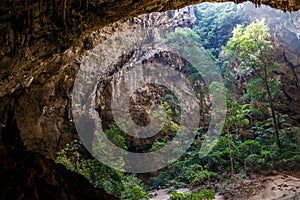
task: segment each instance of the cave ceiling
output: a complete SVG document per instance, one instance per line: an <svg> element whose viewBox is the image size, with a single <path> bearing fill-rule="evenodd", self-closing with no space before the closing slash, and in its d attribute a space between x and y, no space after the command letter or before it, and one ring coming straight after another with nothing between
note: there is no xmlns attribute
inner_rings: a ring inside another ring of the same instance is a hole
<svg viewBox="0 0 300 200"><path fill-rule="evenodd" d="M42 0L3 0L0 4L0 71L9 66L16 66L18 61L24 64L26 60L31 60L48 57L51 55L63 52L85 37L93 31L118 20L139 15L145 13L156 12L181 8L188 5L206 2L227 2L227 0L188 0L184 1L174 0L125 0L121 1L109 0L54 0L50 1ZM300 9L300 0L282 0L278 1L272 0L251 0L256 5L264 4L285 11L295 11ZM241 3L246 1L235 0L234 3ZM14 58L18 57L17 61Z"/></svg>

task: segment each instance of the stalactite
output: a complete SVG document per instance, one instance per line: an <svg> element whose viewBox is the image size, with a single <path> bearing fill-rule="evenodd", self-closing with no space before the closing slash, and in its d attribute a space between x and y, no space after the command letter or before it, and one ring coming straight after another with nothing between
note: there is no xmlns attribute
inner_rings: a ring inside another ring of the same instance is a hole
<svg viewBox="0 0 300 200"><path fill-rule="evenodd" d="M67 25L66 20L67 4L67 0L63 0L63 7L62 12L63 24L66 26Z"/></svg>
<svg viewBox="0 0 300 200"><path fill-rule="evenodd" d="M87 10L88 10L89 6L89 0L83 0L85 1L85 5L84 9Z"/></svg>
<svg viewBox="0 0 300 200"><path fill-rule="evenodd" d="M68 0L66 6L67 7L66 20L67 24L70 25L72 24L71 15L72 13L71 2L72 1Z"/></svg>
<svg viewBox="0 0 300 200"><path fill-rule="evenodd" d="M82 0L79 0L79 8L81 8L82 4Z"/></svg>

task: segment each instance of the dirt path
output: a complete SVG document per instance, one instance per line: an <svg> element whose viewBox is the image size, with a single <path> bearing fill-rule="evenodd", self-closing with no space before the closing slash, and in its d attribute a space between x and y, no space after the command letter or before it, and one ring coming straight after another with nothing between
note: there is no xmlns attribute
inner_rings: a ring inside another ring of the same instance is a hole
<svg viewBox="0 0 300 200"><path fill-rule="evenodd" d="M300 179L292 176L286 175L276 175L278 176L268 177L264 180L263 179L263 184L264 188L259 194L252 197L251 200L262 199L279 199L298 196L298 198L294 198L296 199L300 199ZM298 195L294 194L299 193Z"/></svg>
<svg viewBox="0 0 300 200"><path fill-rule="evenodd" d="M219 186L223 186L224 189L220 192L216 194L216 200L287 200L291 199L300 200L300 178L285 174L280 174L273 176L267 176L257 175L250 178L238 178L229 184L224 183ZM151 200L167 200L170 196L169 194L172 188L156 190ZM186 188L176 190L179 192L189 192L190 190Z"/></svg>
<svg viewBox="0 0 300 200"><path fill-rule="evenodd" d="M248 200L269 200L287 198L285 197L290 196L294 197L298 192L300 200L300 179L289 175L284 174L280 174L275 176L263 176L259 175L254 177L250 179L238 179L233 182L226 187L222 193L223 200L231 199Z"/></svg>

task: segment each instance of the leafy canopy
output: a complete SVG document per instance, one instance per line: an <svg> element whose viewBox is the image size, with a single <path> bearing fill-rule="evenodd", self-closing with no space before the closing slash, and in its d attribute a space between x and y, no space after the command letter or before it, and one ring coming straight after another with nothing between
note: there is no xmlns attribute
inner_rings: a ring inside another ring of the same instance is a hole
<svg viewBox="0 0 300 200"><path fill-rule="evenodd" d="M263 20L258 20L245 27L242 25L237 25L233 32L233 36L228 42L226 46L225 56L230 57L232 60L237 61L240 67L254 70L260 70L262 65L264 64L265 60L270 58L270 51L272 47L269 40L271 36L269 32L269 27L265 23L265 19L261 19Z"/></svg>

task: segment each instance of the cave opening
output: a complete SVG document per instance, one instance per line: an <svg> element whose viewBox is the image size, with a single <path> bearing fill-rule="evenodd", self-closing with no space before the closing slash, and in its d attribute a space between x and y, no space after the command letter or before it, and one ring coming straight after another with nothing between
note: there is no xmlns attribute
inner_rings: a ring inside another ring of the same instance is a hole
<svg viewBox="0 0 300 200"><path fill-rule="evenodd" d="M219 199L273 199L285 196L298 197L300 182L299 176L300 116L299 80L300 70L300 11L284 12L297 10L297 2L291 1L278 5L281 11L266 5L258 6L249 2L241 3L204 3L183 7L186 3L145 3L124 1L117 6L112 2L84 1L74 2L67 0L60 2L40 2L30 6L30 1L23 3L17 8L4 9L0 13L1 46L0 57L1 84L0 93L0 154L4 164L0 171L8 181L0 184L4 189L0 194L5 198L20 196L39 199L49 193L48 187L62 195L53 197L66 199L65 191L70 190L64 181L48 181L47 177L69 178L73 176L88 186L81 189L90 192L92 198L149 199ZM20 186L16 183L19 179L26 180L26 176L35 177L35 172L43 174L36 179L30 178ZM277 183L283 180L288 184L288 189L283 191L283 186ZM84 198L72 190L72 199ZM144 11L131 9L139 6L148 8ZM45 183L46 189L39 188L40 182ZM5 1L6 7L11 7L11 1ZM269 185L277 192L271 195ZM119 15L113 13L113 8L119 11ZM13 195L11 187L18 192ZM267 183L258 186L256 182Z"/></svg>
<svg viewBox="0 0 300 200"><path fill-rule="evenodd" d="M172 186L194 188L204 183L217 181L221 170L234 176L242 171L269 170L274 168L263 164L257 168L240 163L253 158L260 159L267 159L260 153L271 149L266 148L270 141L279 149L286 148L285 137L291 138L296 146L299 135L299 101L297 97L299 93L298 81L300 61L299 56L300 47L299 12L288 13L265 6L258 7L248 2L243 4L225 3L204 3L166 12L145 14L116 24L112 24L108 42L101 42L93 48L89 48L93 55L92 59L87 56L82 58L83 68L97 68L95 74L102 74L94 80L97 84L97 88L88 88L84 82L90 75L90 71L82 73L80 81L75 86L76 91L92 91L96 93L95 104L87 99L75 99L75 103L86 108L89 103L98 111L90 116L102 118L95 122L101 130L88 150L98 159L111 167L131 173L139 173L138 177L143 181L147 190L156 190L161 187L168 188ZM243 148L258 148L257 152L253 151L239 155ZM88 115L80 113L80 106L72 112L80 118ZM186 79L193 90L189 92L188 88L181 79ZM174 75L169 79L172 70L181 73L181 77ZM196 98L187 99L183 105L183 99L190 94ZM106 143L101 134L107 136L112 143ZM294 157L292 162L297 163L298 158ZM99 66L106 69L106 71L99 70ZM98 149L101 144L105 151ZM78 130L86 130L84 125ZM196 179L192 176L204 176ZM187 132L193 133L189 138ZM117 146L122 152L117 149L111 146ZM102 36L99 30L94 37L98 34ZM93 153L100 150L101 154ZM170 69L164 70L165 65ZM298 148L294 153L300 152ZM137 156L142 153L144 157ZM178 84L166 84L172 82Z"/></svg>

